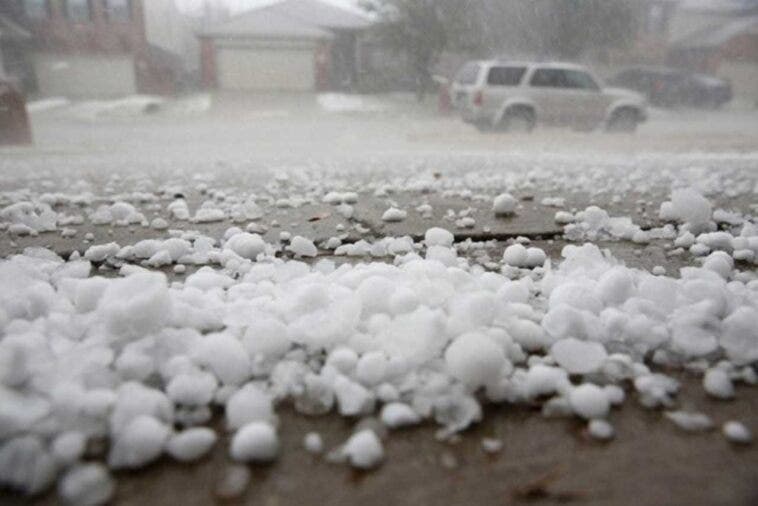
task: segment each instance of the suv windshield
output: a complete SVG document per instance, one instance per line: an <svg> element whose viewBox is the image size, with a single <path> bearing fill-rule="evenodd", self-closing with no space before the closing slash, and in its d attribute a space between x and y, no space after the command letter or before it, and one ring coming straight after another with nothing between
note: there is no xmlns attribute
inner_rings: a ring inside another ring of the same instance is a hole
<svg viewBox="0 0 758 506"><path fill-rule="evenodd" d="M480 65L477 63L472 62L465 65L461 68L456 77L456 82L466 85L475 84L479 73Z"/></svg>
<svg viewBox="0 0 758 506"><path fill-rule="evenodd" d="M498 86L517 86L520 82L526 70L525 67L494 67L489 70L486 84Z"/></svg>

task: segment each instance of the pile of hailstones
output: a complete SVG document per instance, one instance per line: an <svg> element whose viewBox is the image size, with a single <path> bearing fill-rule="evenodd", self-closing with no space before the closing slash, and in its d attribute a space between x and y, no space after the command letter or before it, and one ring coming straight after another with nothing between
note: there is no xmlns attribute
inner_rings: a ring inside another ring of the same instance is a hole
<svg viewBox="0 0 758 506"><path fill-rule="evenodd" d="M62 259L47 249L33 249L0 262L0 357L0 484L25 494L40 494L55 486L63 500L73 504L101 504L115 492L111 470L142 468L164 456L184 463L201 459L217 444L217 434L207 426L219 411L231 436L228 453L239 471L248 462L273 462L279 454L277 405L286 401L306 415L337 414L366 421L341 446L326 449L317 433L304 435L304 450L362 469L375 468L384 458L380 426L393 430L430 420L439 424L439 438L450 437L482 419L482 403L542 403L542 415L584 418L590 435L603 440L615 436L608 414L631 394L644 407L662 409L674 424L687 431L707 430L715 424L708 415L677 409L678 380L655 371L656 366L681 367L702 375L704 390L718 398L732 398L737 382L756 384L754 364L758 359L758 282L738 277L731 256L715 251L699 267L682 268L679 279L628 268L592 244L565 246L558 267L545 260L541 267L490 272L456 255L451 232L434 227L417 250L395 256L393 263L336 264L328 259L310 263L276 258L257 247L261 238L242 232L225 241L236 248L217 251L218 270L205 266L178 282L134 265L122 268L120 277L91 276L92 264L85 258ZM740 421L722 420L724 436L735 442L750 442L751 433ZM226 485L241 494L246 480L243 472Z"/></svg>

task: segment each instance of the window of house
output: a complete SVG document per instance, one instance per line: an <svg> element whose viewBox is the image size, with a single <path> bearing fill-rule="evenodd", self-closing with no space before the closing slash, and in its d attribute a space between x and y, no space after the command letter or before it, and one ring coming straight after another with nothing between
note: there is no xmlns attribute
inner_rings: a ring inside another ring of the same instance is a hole
<svg viewBox="0 0 758 506"><path fill-rule="evenodd" d="M105 10L107 19L117 21L127 21L131 19L131 0L105 0Z"/></svg>
<svg viewBox="0 0 758 506"><path fill-rule="evenodd" d="M516 86L520 83L523 76L526 71L526 67L494 67L490 69L487 79L488 85L501 86Z"/></svg>
<svg viewBox="0 0 758 506"><path fill-rule="evenodd" d="M90 0L66 0L64 4L66 17L75 21L86 21L91 19Z"/></svg>
<svg viewBox="0 0 758 506"><path fill-rule="evenodd" d="M567 87L565 71L561 69L543 68L535 70L530 82L531 86L538 87L544 87L563 88Z"/></svg>
<svg viewBox="0 0 758 506"><path fill-rule="evenodd" d="M50 9L49 0L25 0L23 3L24 9L27 16L34 19L38 19L47 18L50 13Z"/></svg>

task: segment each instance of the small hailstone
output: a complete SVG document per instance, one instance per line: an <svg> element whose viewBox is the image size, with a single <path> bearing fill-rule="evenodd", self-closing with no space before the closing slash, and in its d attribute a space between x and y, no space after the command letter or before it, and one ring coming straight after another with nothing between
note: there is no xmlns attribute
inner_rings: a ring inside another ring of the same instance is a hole
<svg viewBox="0 0 758 506"><path fill-rule="evenodd" d="M60 481L57 491L65 503L86 506L95 506L106 504L112 497L114 490L114 482L108 471L103 465L96 463L90 463L77 466L69 470Z"/></svg>
<svg viewBox="0 0 758 506"><path fill-rule="evenodd" d="M167 221L165 219L161 218L155 218L150 222L150 226L152 229L159 230L163 230L167 229L169 225Z"/></svg>
<svg viewBox="0 0 758 506"><path fill-rule="evenodd" d="M176 264L173 268L173 272L176 274L183 274L185 273L187 269L185 265L183 264Z"/></svg>
<svg viewBox="0 0 758 506"><path fill-rule="evenodd" d="M286 249L300 257L314 257L318 255L318 251L312 240L300 236L296 236L291 239L290 245Z"/></svg>
<svg viewBox="0 0 758 506"><path fill-rule="evenodd" d="M167 453L180 462L191 462L199 459L203 456L208 453L217 440L216 434L213 430L206 427L196 427L187 429L172 436L167 443Z"/></svg>
<svg viewBox="0 0 758 506"><path fill-rule="evenodd" d="M665 416L680 428L688 432L697 432L709 430L713 427L713 423L709 416L702 413L693 413L682 411L670 411L665 413Z"/></svg>
<svg viewBox="0 0 758 506"><path fill-rule="evenodd" d="M724 435L730 442L740 444L748 444L752 442L752 434L746 426L740 422L736 421L728 421L722 426L722 431Z"/></svg>
<svg viewBox="0 0 758 506"><path fill-rule="evenodd" d="M657 265L653 267L652 272L653 274L657 276L661 276L666 274L666 270L663 266Z"/></svg>
<svg viewBox="0 0 758 506"><path fill-rule="evenodd" d="M615 435L615 431L612 425L607 421L603 419L594 419L589 421L588 428L588 432L593 438L601 440L607 440L612 439Z"/></svg>
<svg viewBox="0 0 758 506"><path fill-rule="evenodd" d="M384 212L382 216L382 220L386 222L399 222L405 220L407 216L407 212L403 210L393 207L391 207Z"/></svg>
<svg viewBox="0 0 758 506"><path fill-rule="evenodd" d="M734 387L727 371L721 368L712 368L705 372L703 380L703 387L706 392L713 397L721 399L730 399L734 397Z"/></svg>
<svg viewBox="0 0 758 506"><path fill-rule="evenodd" d="M233 459L242 462L270 462L276 459L279 451L279 441L275 430L269 423L263 422L252 422L239 429L232 439L230 452Z"/></svg>
<svg viewBox="0 0 758 506"><path fill-rule="evenodd" d="M250 482L251 476L251 471L247 466L241 465L232 465L227 467L221 481L216 488L215 493L220 499L233 499L242 495Z"/></svg>
<svg viewBox="0 0 758 506"><path fill-rule="evenodd" d="M303 446L308 453L315 454L319 454L323 452L324 445L321 437L319 433L314 432L310 432L305 435L303 442Z"/></svg>
<svg viewBox="0 0 758 506"><path fill-rule="evenodd" d="M484 452L491 454L497 453L501 451L503 447L503 443L502 440L495 438L483 438L481 442L481 446Z"/></svg>
<svg viewBox="0 0 758 506"><path fill-rule="evenodd" d="M517 206L517 201L511 194L507 193L502 193L494 198L493 205L493 210L496 216L501 216L510 215L514 213Z"/></svg>
<svg viewBox="0 0 758 506"><path fill-rule="evenodd" d="M392 402L383 406L380 417L383 424L390 428L399 428L417 424L420 422L421 418L411 407L406 404L398 402Z"/></svg>
<svg viewBox="0 0 758 506"><path fill-rule="evenodd" d="M574 413L586 419L605 418L610 410L610 403L603 389L591 383L586 383L572 389L569 395L569 401Z"/></svg>
<svg viewBox="0 0 758 506"><path fill-rule="evenodd" d="M354 467L366 470L374 468L380 464L383 459L384 455L383 449L380 441L374 430L365 429L351 436L342 448L341 452L350 464Z"/></svg>

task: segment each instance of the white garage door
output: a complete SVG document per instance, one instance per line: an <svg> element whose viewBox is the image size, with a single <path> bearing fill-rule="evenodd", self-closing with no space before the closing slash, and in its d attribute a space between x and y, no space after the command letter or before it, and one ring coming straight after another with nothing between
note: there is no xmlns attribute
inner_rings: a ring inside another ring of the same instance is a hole
<svg viewBox="0 0 758 506"><path fill-rule="evenodd" d="M67 55L63 56L37 52L34 56L34 65L39 87L39 93L43 96L63 96L75 98L83 97L88 98L113 97L134 94L136 90L136 83L133 57L127 55L121 56L96 56L92 55L82 56Z"/></svg>
<svg viewBox="0 0 758 506"><path fill-rule="evenodd" d="M314 65L314 54L311 48L235 48L223 47L218 50L218 83L221 89L232 90L302 91L311 91L315 88Z"/></svg>

